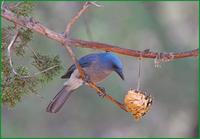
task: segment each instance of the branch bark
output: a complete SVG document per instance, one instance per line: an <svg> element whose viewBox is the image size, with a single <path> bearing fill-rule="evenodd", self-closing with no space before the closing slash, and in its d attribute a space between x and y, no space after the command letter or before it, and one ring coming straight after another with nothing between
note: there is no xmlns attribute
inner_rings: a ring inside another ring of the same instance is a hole
<svg viewBox="0 0 200 139"><path fill-rule="evenodd" d="M85 2L82 8L70 21L67 25L64 33L64 36L66 39L69 38L69 35L72 27L75 23L86 10L91 4L90 2ZM84 71L81 67L79 63L78 64L77 59L74 53L73 52L73 51L69 45L67 41L66 40L64 44L63 44L66 48L69 54L72 59L73 62L76 66L79 72L80 76L80 78L84 79L85 75L84 76Z"/></svg>
<svg viewBox="0 0 200 139"><path fill-rule="evenodd" d="M61 34L55 32L46 27L37 21L33 18L17 18L17 16L15 14L8 10L4 8L2 10L2 17L7 20L17 24L21 26L26 27L36 32L45 36L62 44L66 43L70 46L75 47L89 48L93 49L97 49L105 51L111 51L115 53L116 53L133 57L140 57L142 56L144 58L153 58L160 57L160 59L170 59L170 60L183 58L190 57L198 56L198 48L190 51L181 52L177 52L163 53L149 51L144 53L143 51L139 51L130 49L122 48L113 45L95 42L82 40L67 38L66 38Z"/></svg>
<svg viewBox="0 0 200 139"><path fill-rule="evenodd" d="M91 4L90 2L85 2L82 8L77 14L77 15L73 17L67 25L67 26L64 33L64 37L67 38L69 35L70 31L72 27L79 18L87 9Z"/></svg>

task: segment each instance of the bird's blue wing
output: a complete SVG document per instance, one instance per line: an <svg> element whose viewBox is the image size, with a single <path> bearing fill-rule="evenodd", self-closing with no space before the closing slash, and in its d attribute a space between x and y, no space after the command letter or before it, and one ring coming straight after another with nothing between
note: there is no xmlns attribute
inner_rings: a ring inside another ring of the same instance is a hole
<svg viewBox="0 0 200 139"><path fill-rule="evenodd" d="M91 63L96 60L97 56L98 55L92 54L88 55L87 55L83 57L78 61L80 65L82 68L90 66ZM76 68L75 64L74 64L71 66L70 67L67 72L67 73L62 76L61 78L70 78L71 74L73 73Z"/></svg>
<svg viewBox="0 0 200 139"><path fill-rule="evenodd" d="M70 78L71 74L73 73L76 68L77 67L73 64L68 70L67 73L60 77L63 78ZM89 66L90 64L86 62L87 63L80 63L80 66L83 68Z"/></svg>

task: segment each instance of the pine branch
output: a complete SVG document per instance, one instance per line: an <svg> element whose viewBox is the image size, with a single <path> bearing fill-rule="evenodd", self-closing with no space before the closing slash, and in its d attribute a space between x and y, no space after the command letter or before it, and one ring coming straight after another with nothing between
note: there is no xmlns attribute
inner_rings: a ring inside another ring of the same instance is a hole
<svg viewBox="0 0 200 139"><path fill-rule="evenodd" d="M9 25L3 28L2 35L3 36L2 41L2 53L3 53L2 57L3 71L2 92L1 99L3 104L6 104L11 107L15 106L22 98L26 94L33 93L41 97L36 91L40 85L46 81L52 80L54 76L58 74L61 69L61 62L58 56L53 57L46 55L41 55L40 53L36 53L32 48L33 55L32 57L33 61L32 65L38 69L38 72L30 74L28 70L25 66L19 65L15 68L13 64L14 62L12 57L12 53L15 52L16 56L23 56L26 52L24 49L32 39L32 31L26 27L22 27L15 23L13 25ZM2 7L6 7L10 9L17 14L18 18L28 17L31 13L33 7L32 3L26 2L20 2L16 4L11 4L7 5L2 3Z"/></svg>

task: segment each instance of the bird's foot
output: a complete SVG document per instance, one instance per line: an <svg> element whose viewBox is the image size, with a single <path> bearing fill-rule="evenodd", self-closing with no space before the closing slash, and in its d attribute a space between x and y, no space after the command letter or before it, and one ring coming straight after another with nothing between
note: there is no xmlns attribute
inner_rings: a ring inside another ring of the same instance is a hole
<svg viewBox="0 0 200 139"><path fill-rule="evenodd" d="M101 87L99 87L97 88L101 91L98 91L98 95L101 97L105 97L106 95L106 93L105 88Z"/></svg>
<svg viewBox="0 0 200 139"><path fill-rule="evenodd" d="M84 82L86 83L90 83L91 81L89 75L85 74L84 78L83 79Z"/></svg>

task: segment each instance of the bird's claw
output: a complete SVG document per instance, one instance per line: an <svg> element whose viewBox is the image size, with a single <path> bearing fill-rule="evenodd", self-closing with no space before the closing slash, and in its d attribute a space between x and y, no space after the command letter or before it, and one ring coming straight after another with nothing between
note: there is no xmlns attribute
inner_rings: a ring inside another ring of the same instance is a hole
<svg viewBox="0 0 200 139"><path fill-rule="evenodd" d="M99 91L97 91L98 95L101 97L107 96L106 95L106 93L105 88L101 87L98 87ZM90 83L91 83L90 77L86 74L85 75L83 78L83 80L84 82L89 84Z"/></svg>
<svg viewBox="0 0 200 139"><path fill-rule="evenodd" d="M89 83L91 82L90 78L86 73L83 79L84 82Z"/></svg>
<svg viewBox="0 0 200 139"><path fill-rule="evenodd" d="M105 97L106 95L106 93L105 88L101 87L98 87L100 91L98 91L98 95L101 97Z"/></svg>

